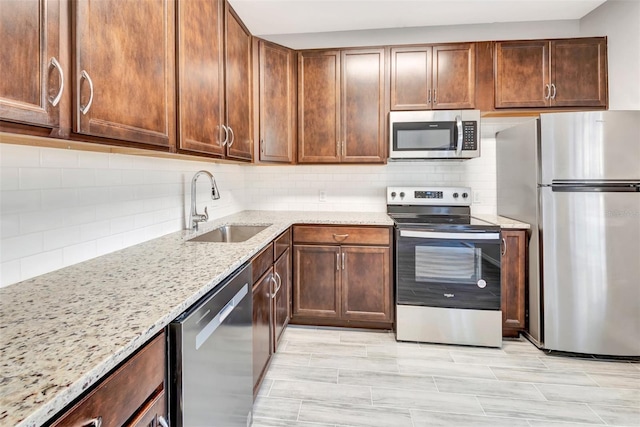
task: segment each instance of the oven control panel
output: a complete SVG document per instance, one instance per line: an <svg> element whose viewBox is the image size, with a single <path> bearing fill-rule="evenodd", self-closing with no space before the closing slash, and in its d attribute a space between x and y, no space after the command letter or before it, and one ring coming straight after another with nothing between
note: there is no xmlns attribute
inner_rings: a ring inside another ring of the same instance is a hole
<svg viewBox="0 0 640 427"><path fill-rule="evenodd" d="M458 206L471 206L471 188L467 187L387 187L387 205L435 205Z"/></svg>

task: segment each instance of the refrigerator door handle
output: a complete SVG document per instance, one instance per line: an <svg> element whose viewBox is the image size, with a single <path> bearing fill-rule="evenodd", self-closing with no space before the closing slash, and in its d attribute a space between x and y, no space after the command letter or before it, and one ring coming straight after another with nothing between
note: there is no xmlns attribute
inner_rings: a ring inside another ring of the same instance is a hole
<svg viewBox="0 0 640 427"><path fill-rule="evenodd" d="M597 185L586 183L581 184L553 184L550 186L553 192L640 192L640 185L636 184L603 184Z"/></svg>

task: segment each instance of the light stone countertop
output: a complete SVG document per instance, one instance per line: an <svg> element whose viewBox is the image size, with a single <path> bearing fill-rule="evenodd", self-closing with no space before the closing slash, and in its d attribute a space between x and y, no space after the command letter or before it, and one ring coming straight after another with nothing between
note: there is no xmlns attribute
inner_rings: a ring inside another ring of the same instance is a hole
<svg viewBox="0 0 640 427"><path fill-rule="evenodd" d="M531 225L527 223L522 222L509 218L501 216L490 214L473 214L472 216L479 219L498 225L500 225L501 229L530 229Z"/></svg>
<svg viewBox="0 0 640 427"><path fill-rule="evenodd" d="M293 224L342 224L392 226L394 222L384 213L339 212L244 211L200 225L199 235L225 224L272 225L247 241L238 243L218 243L188 242L195 234L189 231L180 231L140 244L0 289L0 426L40 426L134 352L276 237ZM528 224L490 215L474 215L481 219L498 224L505 228L529 228Z"/></svg>
<svg viewBox="0 0 640 427"><path fill-rule="evenodd" d="M247 241L238 243L218 243L186 242L195 235L188 231L177 232L109 254L0 289L0 426L38 426L48 420L164 328L169 323L290 226L297 223L322 224L393 225L393 221L384 213L244 211L201 225L199 235L223 224L273 224Z"/></svg>

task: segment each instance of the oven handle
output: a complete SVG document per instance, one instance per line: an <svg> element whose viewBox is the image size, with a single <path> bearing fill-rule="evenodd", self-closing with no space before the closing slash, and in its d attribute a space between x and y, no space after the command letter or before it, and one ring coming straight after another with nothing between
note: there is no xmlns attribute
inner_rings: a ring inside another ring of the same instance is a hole
<svg viewBox="0 0 640 427"><path fill-rule="evenodd" d="M400 237L406 237L429 238L433 239L464 240L496 240L500 238L500 233L488 233L484 232L478 233L469 232L465 233L433 232L409 230L400 230Z"/></svg>

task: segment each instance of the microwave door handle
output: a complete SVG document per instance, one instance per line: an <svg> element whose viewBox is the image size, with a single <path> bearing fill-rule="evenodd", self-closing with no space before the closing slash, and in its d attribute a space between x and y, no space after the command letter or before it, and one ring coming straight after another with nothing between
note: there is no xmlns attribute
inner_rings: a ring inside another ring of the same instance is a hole
<svg viewBox="0 0 640 427"><path fill-rule="evenodd" d="M457 136L457 142L456 155L459 156L461 155L463 138L462 122L461 117L459 114L457 117L456 115Z"/></svg>
<svg viewBox="0 0 640 427"><path fill-rule="evenodd" d="M458 240L496 240L500 239L500 233L488 232L444 232L430 231L408 230L400 230L400 237L409 237L429 239Z"/></svg>

